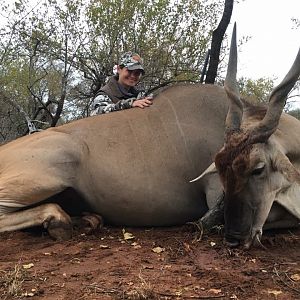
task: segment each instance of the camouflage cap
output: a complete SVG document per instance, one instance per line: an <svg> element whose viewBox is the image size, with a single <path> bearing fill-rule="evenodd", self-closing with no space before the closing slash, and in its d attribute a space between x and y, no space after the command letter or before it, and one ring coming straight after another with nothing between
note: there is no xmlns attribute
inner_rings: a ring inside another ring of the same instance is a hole
<svg viewBox="0 0 300 300"><path fill-rule="evenodd" d="M127 52L123 54L120 59L119 66L124 67L125 67L129 70L138 70L136 69L142 70L143 73L145 73L143 66L143 60L140 56L139 54L131 52Z"/></svg>

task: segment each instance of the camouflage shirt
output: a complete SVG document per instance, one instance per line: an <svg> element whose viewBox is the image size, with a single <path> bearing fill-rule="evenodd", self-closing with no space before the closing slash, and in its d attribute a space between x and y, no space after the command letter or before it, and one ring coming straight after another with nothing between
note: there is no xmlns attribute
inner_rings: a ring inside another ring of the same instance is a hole
<svg viewBox="0 0 300 300"><path fill-rule="evenodd" d="M120 110L131 108L132 104L135 100L140 99L144 97L144 93L139 91L133 87L128 90L125 89L119 84L116 76L112 76L109 80L107 84L101 88L98 94L94 99L92 103L91 112L91 116L99 114L107 113Z"/></svg>

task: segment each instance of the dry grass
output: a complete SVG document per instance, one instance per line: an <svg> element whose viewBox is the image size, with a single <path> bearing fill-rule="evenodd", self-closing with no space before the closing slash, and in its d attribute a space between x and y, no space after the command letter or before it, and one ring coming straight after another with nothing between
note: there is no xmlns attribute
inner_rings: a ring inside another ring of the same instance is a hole
<svg viewBox="0 0 300 300"><path fill-rule="evenodd" d="M0 280L1 286L5 288L2 292L1 299L5 299L10 296L20 296L22 293L22 287L25 277L25 273L20 264L18 264L20 263L16 264L12 270L6 271L1 271L0 276Z"/></svg>
<svg viewBox="0 0 300 300"><path fill-rule="evenodd" d="M160 298L159 297L150 283L145 280L142 275L141 271L140 270L139 277L139 278L141 282L138 286L134 288L130 291L126 293L122 299L131 300L157 300Z"/></svg>
<svg viewBox="0 0 300 300"><path fill-rule="evenodd" d="M113 299L124 300L156 300L160 299L158 294L154 290L150 283L145 280L142 275L140 270L139 277L140 283L136 285L131 286L130 290L127 289L125 290L121 287L110 288L110 289L104 287L97 283L93 283L86 286L85 291L85 295L81 299L85 299L85 296L98 296L102 294L110 295Z"/></svg>

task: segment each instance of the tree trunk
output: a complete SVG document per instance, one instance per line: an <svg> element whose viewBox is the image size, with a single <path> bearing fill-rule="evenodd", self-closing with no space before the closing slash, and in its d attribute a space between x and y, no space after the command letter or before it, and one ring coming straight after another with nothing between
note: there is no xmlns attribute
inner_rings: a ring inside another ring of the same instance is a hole
<svg viewBox="0 0 300 300"><path fill-rule="evenodd" d="M217 28L213 31L212 38L210 57L209 65L205 81L206 84L214 84L216 76L217 76L217 72L219 61L220 50L222 41L227 28L231 18L233 7L234 0L225 0L225 2L223 14L222 18Z"/></svg>

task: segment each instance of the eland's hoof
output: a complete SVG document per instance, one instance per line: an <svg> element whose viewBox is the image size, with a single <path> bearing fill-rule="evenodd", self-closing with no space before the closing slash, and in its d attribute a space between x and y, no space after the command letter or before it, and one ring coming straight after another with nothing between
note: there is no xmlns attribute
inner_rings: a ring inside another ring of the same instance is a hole
<svg viewBox="0 0 300 300"><path fill-rule="evenodd" d="M103 220L101 216L96 214L93 214L87 213L82 217L83 225L83 229L86 234L89 234L97 230L100 230L103 226Z"/></svg>
<svg viewBox="0 0 300 300"><path fill-rule="evenodd" d="M103 220L101 216L96 214L91 213L87 213L85 212L82 217L72 217L72 221L74 228L80 232L87 234L90 234L96 231L96 230L100 230L103 226Z"/></svg>
<svg viewBox="0 0 300 300"><path fill-rule="evenodd" d="M47 230L50 236L54 239L60 241L71 239L73 230L72 225L71 223L67 223L59 221L51 221L47 226Z"/></svg>

